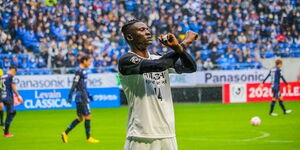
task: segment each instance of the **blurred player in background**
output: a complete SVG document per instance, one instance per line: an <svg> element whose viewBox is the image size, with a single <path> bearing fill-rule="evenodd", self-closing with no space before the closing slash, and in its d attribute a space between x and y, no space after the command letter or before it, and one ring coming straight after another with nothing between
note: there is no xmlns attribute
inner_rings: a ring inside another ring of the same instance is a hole
<svg viewBox="0 0 300 150"><path fill-rule="evenodd" d="M0 126L3 126L4 125L3 121L4 113L4 107L2 102L0 100Z"/></svg>
<svg viewBox="0 0 300 150"><path fill-rule="evenodd" d="M10 66L8 70L8 71L7 75L4 75L1 77L2 83L1 102L2 101L6 109L6 119L4 125L4 136L7 137L12 137L13 135L9 133L9 129L15 115L16 115L16 111L14 107L14 101L13 94L14 94L18 97L20 97L20 96L16 88L16 86L14 82L14 76L15 76L17 72L17 68L13 66ZM19 98L19 100L23 100L20 98Z"/></svg>
<svg viewBox="0 0 300 150"><path fill-rule="evenodd" d="M1 126L5 125L3 124L4 110L3 112L4 108L3 103L0 101L0 126ZM0 99L1 101L1 97L3 96L1 96L3 88L2 87L3 82L2 82L1 78L2 79L1 77L3 76L3 71L0 67Z"/></svg>
<svg viewBox="0 0 300 150"><path fill-rule="evenodd" d="M290 87L283 76L282 77L281 70L282 64L282 60L278 59L275 62L275 67L272 68L267 76L260 85L260 87L263 87L263 85L268 78L271 77L271 86L273 94L273 98L271 103L270 110L269 114L272 116L278 116L278 114L273 112L275 105L276 101L279 101L280 106L285 114L291 113L291 110L286 110L286 109L283 103L283 98L281 97L280 90L280 79L282 79L286 85L287 85L289 89Z"/></svg>
<svg viewBox="0 0 300 150"><path fill-rule="evenodd" d="M188 73L195 72L197 69L196 63L189 54L185 51L185 47L190 45L199 35L191 31L187 32L185 40L180 45L179 43L174 35L170 33L164 36L159 37L160 42L173 50L161 56L152 54L149 53L148 48L152 42L152 36L146 24L138 20L131 20L122 27L122 32L128 44L130 45L131 51L121 57L119 61L119 66L120 80L128 101L129 109L129 115L127 125L127 131L126 140L124 148L126 150L178 150L175 134L175 123L169 76L169 69L177 72L178 73Z"/></svg>
<svg viewBox="0 0 300 150"><path fill-rule="evenodd" d="M66 143L68 142L68 133L78 124L82 121L85 120L85 126L86 136L87 142L92 143L98 143L99 141L95 139L90 136L90 126L91 114L89 104L89 100L93 100L92 96L88 93L87 88L87 73L86 69L91 65L91 58L87 56L83 56L80 60L80 65L78 69L76 70L75 75L68 99L68 103L72 101L73 92L77 93L76 94L75 99L77 111L77 118L73 121L72 122L65 131L61 134L63 142Z"/></svg>

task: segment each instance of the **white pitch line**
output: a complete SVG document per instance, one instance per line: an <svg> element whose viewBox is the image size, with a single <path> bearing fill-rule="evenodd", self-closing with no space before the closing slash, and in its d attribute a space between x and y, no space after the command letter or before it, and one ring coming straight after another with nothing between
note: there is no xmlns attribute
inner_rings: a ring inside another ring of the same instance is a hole
<svg viewBox="0 0 300 150"><path fill-rule="evenodd" d="M263 139L269 137L270 135L270 133L261 131L257 131L263 135L261 135L256 137L244 139L219 139L203 138L189 138L185 140L200 141L212 141L229 142L249 142L254 141L259 139ZM280 140L267 140L263 142L278 143L292 143L296 141Z"/></svg>
<svg viewBox="0 0 300 150"><path fill-rule="evenodd" d="M248 142L253 141L258 139L262 139L267 137L271 135L270 134L266 132L258 131L263 135L251 138L243 139L218 139L202 138L189 138L188 140L203 141L225 141L240 142Z"/></svg>
<svg viewBox="0 0 300 150"><path fill-rule="evenodd" d="M262 139L270 136L270 133L259 131L262 135L257 137L249 138L247 139L243 139L243 141L248 142L253 141L258 139Z"/></svg>
<svg viewBox="0 0 300 150"><path fill-rule="evenodd" d="M274 143L293 143L296 141L283 140L268 140L265 142Z"/></svg>

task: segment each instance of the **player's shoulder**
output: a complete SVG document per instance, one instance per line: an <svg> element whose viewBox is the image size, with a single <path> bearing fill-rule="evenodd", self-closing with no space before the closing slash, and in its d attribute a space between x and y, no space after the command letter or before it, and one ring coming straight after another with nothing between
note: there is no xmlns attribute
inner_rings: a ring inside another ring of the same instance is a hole
<svg viewBox="0 0 300 150"><path fill-rule="evenodd" d="M2 78L6 78L10 75L6 74L2 76Z"/></svg>
<svg viewBox="0 0 300 150"><path fill-rule="evenodd" d="M4 74L6 75L1 76L1 80L5 80L9 79L9 75L8 74Z"/></svg>
<svg viewBox="0 0 300 150"><path fill-rule="evenodd" d="M86 73L85 69L83 69L79 67L77 69L76 67L75 75L79 75L84 74Z"/></svg>
<svg viewBox="0 0 300 150"><path fill-rule="evenodd" d="M14 76L10 74L7 74L7 78L12 79L14 78Z"/></svg>
<svg viewBox="0 0 300 150"><path fill-rule="evenodd" d="M119 65L124 65L134 63L132 64L136 64L139 63L142 59L142 58L133 53L128 52L128 53L122 55L119 60Z"/></svg>
<svg viewBox="0 0 300 150"><path fill-rule="evenodd" d="M274 67L269 70L273 72L274 72L278 70L278 68L276 67Z"/></svg>
<svg viewBox="0 0 300 150"><path fill-rule="evenodd" d="M123 61L126 60L131 57L136 56L134 53L131 53L130 52L123 54L119 59L119 61Z"/></svg>

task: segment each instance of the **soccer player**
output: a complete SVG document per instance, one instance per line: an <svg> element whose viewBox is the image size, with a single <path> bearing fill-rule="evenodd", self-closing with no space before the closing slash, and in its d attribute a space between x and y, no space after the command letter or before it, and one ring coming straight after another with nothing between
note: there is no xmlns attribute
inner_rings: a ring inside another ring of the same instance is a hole
<svg viewBox="0 0 300 150"><path fill-rule="evenodd" d="M126 150L178 150L175 134L175 128L173 104L171 94L169 75L169 71L175 70L178 73L191 73L196 71L197 67L195 62L189 54L185 51L185 47L190 45L199 35L191 31L187 32L185 40L180 45L179 43L174 35L170 33L164 36L159 36L159 42L173 50L161 56L149 53L148 47L152 42L152 36L146 24L138 20L131 20L122 27L122 32L131 49L131 51L123 55L119 60L119 71L121 83L128 101L129 111L126 140L124 148Z"/></svg>
<svg viewBox="0 0 300 150"><path fill-rule="evenodd" d="M8 71L7 75L4 75L1 77L2 83L1 102L2 101L6 109L6 119L4 125L4 137L12 137L13 135L9 133L9 129L15 115L16 115L16 111L14 107L13 92L16 96L20 97L15 85L14 80L14 76L15 76L17 72L17 68L14 66L10 66L8 70Z"/></svg>
<svg viewBox="0 0 300 150"><path fill-rule="evenodd" d="M271 103L269 115L274 116L278 116L278 114L277 113L273 113L274 108L277 100L278 102L279 100L279 104L282 109L284 114L288 114L292 112L291 110L286 110L286 109L283 103L283 100L280 93L280 79L282 79L286 85L287 85L289 89L290 87L283 76L282 77L281 70L282 64L282 60L278 59L275 62L275 64L276 66L272 68L267 76L260 85L260 87L263 87L263 85L268 78L271 77L271 86L273 94L272 102Z"/></svg>
<svg viewBox="0 0 300 150"><path fill-rule="evenodd" d="M5 125L3 124L4 110L3 112L4 107L2 102L0 101L0 126L1 126ZM1 101L2 96L1 96L3 88L2 87L3 82L2 82L1 78L2 79L1 77L3 76L3 71L0 67L0 99Z"/></svg>
<svg viewBox="0 0 300 150"><path fill-rule="evenodd" d="M3 111L4 107L2 102L0 102L0 126L1 126L5 125L3 124L4 110Z"/></svg>
<svg viewBox="0 0 300 150"><path fill-rule="evenodd" d="M87 142L92 143L98 143L99 141L90 136L90 126L91 114L89 104L89 100L93 101L93 100L92 96L88 93L87 88L87 73L86 69L91 65L91 58L87 56L83 56L80 60L80 65L78 69L76 70L75 75L68 99L68 103L72 101L73 92L77 93L76 94L75 99L77 111L77 118L74 120L72 122L67 128L61 135L62 139L64 143L68 143L68 134L74 127L82 121L85 120L85 129Z"/></svg>

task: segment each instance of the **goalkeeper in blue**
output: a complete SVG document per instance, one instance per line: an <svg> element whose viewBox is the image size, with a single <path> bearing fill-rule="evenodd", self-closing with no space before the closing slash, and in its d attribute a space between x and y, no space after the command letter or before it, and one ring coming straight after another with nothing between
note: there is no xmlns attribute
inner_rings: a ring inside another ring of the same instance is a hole
<svg viewBox="0 0 300 150"><path fill-rule="evenodd" d="M61 137L64 143L68 143L68 135L71 130L77 126L80 122L84 120L86 136L87 142L92 143L97 143L100 141L95 139L90 136L90 130L91 130L90 126L91 118L91 114L89 104L89 100L93 101L93 100L92 96L88 93L87 88L87 73L86 69L91 65L91 58L87 56L83 56L80 60L80 64L78 69L76 70L75 75L71 89L68 98L68 102L72 102L73 93L75 93L75 100L77 111L77 118L74 120L72 122L67 128L61 135Z"/></svg>
<svg viewBox="0 0 300 150"><path fill-rule="evenodd" d="M280 80L282 79L286 85L287 85L289 89L290 87L283 76L282 77L281 70L282 64L282 60L278 59L275 62L275 64L276 66L272 68L267 76L263 81L263 83L259 86L262 87L263 87L263 85L268 78L271 77L271 85L273 96L273 97L270 108L269 115L274 116L278 116L278 114L273 112L276 102L277 101L279 101L279 104L282 109L284 114L288 114L292 112L291 110L286 110L286 109L283 103L283 98L281 97L280 90Z"/></svg>

